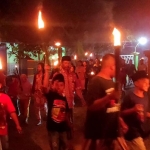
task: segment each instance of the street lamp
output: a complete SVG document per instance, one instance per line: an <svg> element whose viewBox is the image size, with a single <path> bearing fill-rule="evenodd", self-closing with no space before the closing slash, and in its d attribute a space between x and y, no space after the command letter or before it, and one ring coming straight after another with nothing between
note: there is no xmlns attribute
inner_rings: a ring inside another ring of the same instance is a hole
<svg viewBox="0 0 150 150"><path fill-rule="evenodd" d="M56 42L55 45L56 46L58 47L62 44L60 42Z"/></svg>
<svg viewBox="0 0 150 150"><path fill-rule="evenodd" d="M135 51L133 52L136 52L136 50L139 44L144 45L147 43L147 39L145 37L141 37L138 41L137 45L135 47Z"/></svg>
<svg viewBox="0 0 150 150"><path fill-rule="evenodd" d="M144 45L147 43L147 39L144 37L140 37L142 38L139 38L138 42L135 47L135 50L133 54L134 54L134 63L136 70L138 69L139 55L138 51L137 53L137 48L139 44Z"/></svg>

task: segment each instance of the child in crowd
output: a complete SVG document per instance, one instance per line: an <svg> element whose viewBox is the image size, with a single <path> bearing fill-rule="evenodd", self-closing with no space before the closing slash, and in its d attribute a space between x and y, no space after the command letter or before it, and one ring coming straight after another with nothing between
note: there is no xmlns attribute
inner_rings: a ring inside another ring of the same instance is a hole
<svg viewBox="0 0 150 150"><path fill-rule="evenodd" d="M144 131L143 129L144 125L150 116L149 110L148 109L148 97L146 92L148 91L149 85L149 78L145 71L137 71L132 77L132 79L134 83L135 86L132 92L131 92L127 95L125 97L122 104L122 115L124 119L124 120L128 126L128 131L125 136L125 137L129 142L129 146L131 149L132 150L146 150L146 148L143 141Z"/></svg>
<svg viewBox="0 0 150 150"><path fill-rule="evenodd" d="M66 98L64 95L64 89L65 87L64 78L62 74L57 74L53 77L52 84L52 88L46 96L48 104L48 109L47 124L47 128L50 140L50 146L52 150L60 150L58 149L66 150L68 147L67 131L68 131L70 123L69 121L69 117L68 113L69 109L67 103Z"/></svg>
<svg viewBox="0 0 150 150"><path fill-rule="evenodd" d="M22 130L19 123L16 113L16 111L11 100L9 96L3 93L3 89L2 91L4 85L3 84L2 78L0 78L0 150L4 149L8 149L8 129L6 128L8 128L6 117L8 112L10 116L13 120L16 125L16 128L20 134L22 131Z"/></svg>

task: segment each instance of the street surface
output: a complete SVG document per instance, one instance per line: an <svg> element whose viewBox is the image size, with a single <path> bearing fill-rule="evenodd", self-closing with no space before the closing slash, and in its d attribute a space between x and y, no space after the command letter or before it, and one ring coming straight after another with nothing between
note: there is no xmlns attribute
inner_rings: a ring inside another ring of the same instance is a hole
<svg viewBox="0 0 150 150"><path fill-rule="evenodd" d="M33 103L32 101L30 108L30 113L29 124L28 126L24 125L22 126L23 128L23 134L19 135L16 130L14 124L11 119L9 122L9 132L10 146L9 150L50 150L48 141L48 137L46 127L46 121L43 121L42 125L40 126L36 126L36 121L33 108ZM86 111L86 109L85 107L81 107L80 104L75 103L77 104L77 105L74 110L74 142L73 140L75 150L81 150L81 148L83 141L83 129ZM147 150L150 150L150 138L149 138L145 140L145 141L147 148Z"/></svg>

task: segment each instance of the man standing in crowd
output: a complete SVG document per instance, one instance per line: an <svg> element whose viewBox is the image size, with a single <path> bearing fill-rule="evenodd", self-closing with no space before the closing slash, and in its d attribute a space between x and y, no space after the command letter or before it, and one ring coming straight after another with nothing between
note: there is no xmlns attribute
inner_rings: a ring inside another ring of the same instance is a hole
<svg viewBox="0 0 150 150"><path fill-rule="evenodd" d="M13 75L11 77L11 81L8 85L8 92L7 93L10 97L16 110L17 115L21 115L20 114L18 103L18 96L17 98L20 87L19 80L18 82L17 76Z"/></svg>
<svg viewBox="0 0 150 150"><path fill-rule="evenodd" d="M22 88L19 93L19 97L20 111L23 121L23 123L28 124L29 110L30 101L31 95L32 86L28 80L26 75L25 74L21 74L20 79L21 77L21 88Z"/></svg>
<svg viewBox="0 0 150 150"><path fill-rule="evenodd" d="M94 150L96 149L101 150L105 149L106 150L113 150L117 148L120 150L121 149L122 149L118 143L117 139L118 135L118 113L119 109L115 106L116 101L119 97L119 93L116 91L114 91L114 84L112 80L112 79L115 75L115 60L114 55L110 54L106 54L103 58L102 62L101 71L94 77L92 79L89 84L88 88L87 97L87 103L88 107L87 110L87 114L85 124L85 140L86 138L83 148L85 150L90 150L90 149Z"/></svg>
<svg viewBox="0 0 150 150"><path fill-rule="evenodd" d="M147 74L147 67L145 63L144 62L144 58L141 58L138 65L138 71L145 71Z"/></svg>
<svg viewBox="0 0 150 150"><path fill-rule="evenodd" d="M131 77L136 71L135 65L132 63L132 60L129 60L129 64L127 66L127 73L129 77L130 80L131 78Z"/></svg>
<svg viewBox="0 0 150 150"><path fill-rule="evenodd" d="M76 72L80 81L82 90L85 90L85 71L86 71L83 65L81 60L79 60L77 64L75 72Z"/></svg>
<svg viewBox="0 0 150 150"><path fill-rule="evenodd" d="M47 116L47 112L48 112L47 108L47 104L45 96L43 92L44 76L45 74L44 65L43 63L39 63L38 66L37 70L37 74L34 77L33 85L32 90L32 91L34 95L34 100L35 110L37 121L37 125L41 125L42 122L41 117L41 110L44 110L45 111L45 115Z"/></svg>

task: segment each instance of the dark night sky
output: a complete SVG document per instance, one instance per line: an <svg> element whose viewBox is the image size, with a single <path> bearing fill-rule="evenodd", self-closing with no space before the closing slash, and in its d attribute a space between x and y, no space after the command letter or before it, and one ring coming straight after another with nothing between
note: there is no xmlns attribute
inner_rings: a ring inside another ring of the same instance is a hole
<svg viewBox="0 0 150 150"><path fill-rule="evenodd" d="M144 35L150 38L150 0L94 0L43 0L43 7L44 19L46 24L45 31L49 37L54 39L53 40L59 39L64 40L68 40L67 34L72 35L72 32L75 36L72 38L85 38L91 42L110 42L112 37L111 34L114 26L118 27L122 33L123 37L123 41L128 34L132 34L137 37ZM37 14L40 1L36 0L29 0L31 1L23 0L0 0L0 29L1 37L11 41L16 41L14 40L23 41L36 41L40 33L37 28Z"/></svg>

